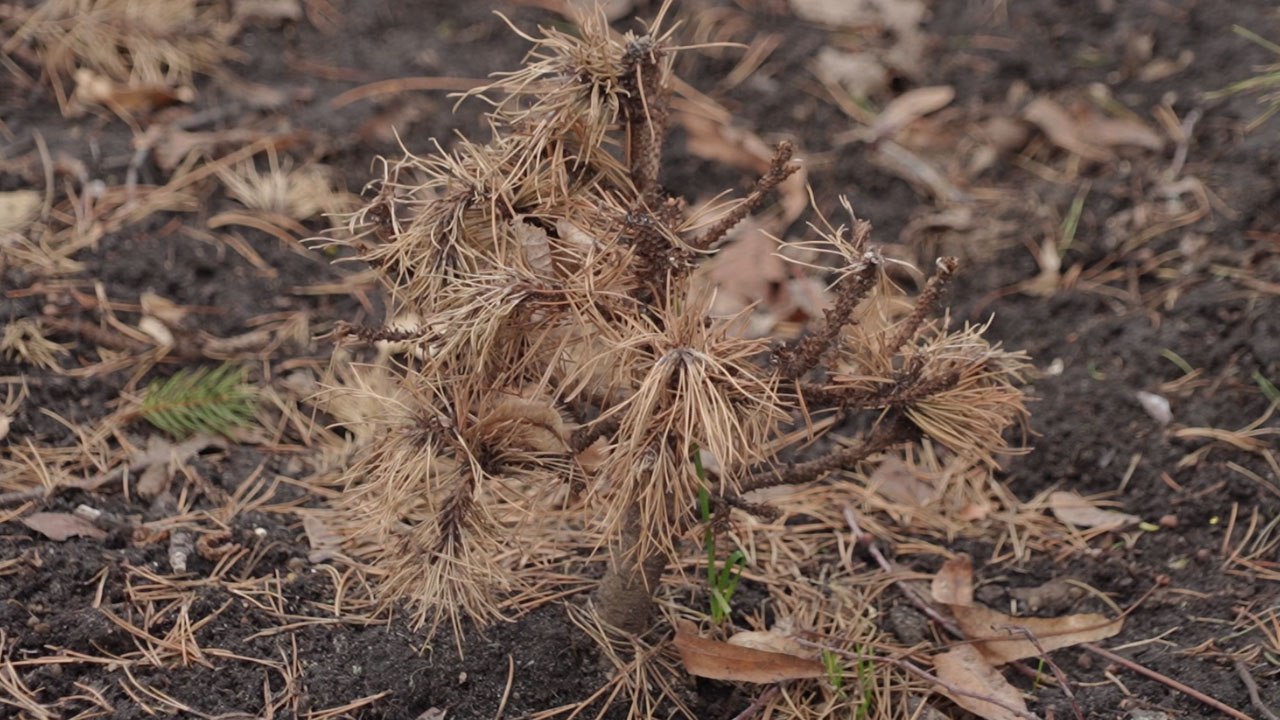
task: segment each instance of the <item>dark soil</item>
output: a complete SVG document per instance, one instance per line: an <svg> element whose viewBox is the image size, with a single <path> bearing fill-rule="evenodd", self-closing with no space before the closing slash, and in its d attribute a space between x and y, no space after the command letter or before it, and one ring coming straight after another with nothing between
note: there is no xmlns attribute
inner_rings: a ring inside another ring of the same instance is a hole
<svg viewBox="0 0 1280 720"><path fill-rule="evenodd" d="M1109 220L1143 201L1149 182L1173 155L1131 157L1083 171L1092 184L1064 267L1122 269L1099 287L1076 286L1042 297L1008 290L1038 273L1035 258L1022 242L1041 243L1041 220L1017 209L1001 211L1017 227L985 260L967 263L951 295L959 320L993 320L989 335L1009 348L1026 349L1044 374L1034 379L1033 452L1010 460L1002 478L1024 502L1051 488L1098 494L1122 488L1120 509L1152 521L1172 515L1177 526L1093 540L1090 551L989 563L996 548L980 541L955 544L975 557L986 603L1006 608L1019 589L1066 577L1103 592L1122 608L1143 600L1119 636L1106 642L1137 662L1258 718L1232 654L1267 644L1257 630L1235 631L1242 616L1275 617L1280 604L1280 530L1280 481L1259 455L1217 446L1192 466L1178 462L1206 441L1176 438L1178 427L1242 428L1263 415L1269 405L1254 376L1280 380L1280 118L1246 135L1241 128L1260 110L1249 97L1206 102L1201 93L1222 88L1271 58L1230 31L1238 24L1280 41L1280 15L1271 1L934 2L925 74L895 80L895 90L950 83L960 108L1002 103L1016 84L1038 94L1106 84L1115 98L1144 117L1166 97L1180 118L1200 107L1184 174L1200 178L1220 202L1211 217L1154 238L1138 252L1117 255L1105 238ZM466 637L461 658L449 629L431 640L402 620L367 626L331 622L332 577L310 566L303 528L288 514L250 511L231 519L232 540L258 552L245 577L275 576L298 628L253 637L280 627L278 616L214 586L194 593L193 619L228 606L197 634L202 648L225 648L257 662L216 657L134 673L138 680L209 716L260 717L287 683L277 665L293 663L305 694L301 715L383 693L361 716L410 720L435 707L458 719L495 717L510 676L507 718L583 700L606 679L594 645L556 604ZM465 104L456 116L444 93L404 93L331 110L326 101L361 82L407 76L479 77L516 66L526 48L491 11L498 6L522 29L552 17L499 3L395 2L341 3L342 22L332 33L301 22L244 31L235 44L251 58L231 71L252 82L299 92L285 122L306 134L296 154L333 164L353 192L373 178L372 158L399 153L394 140L375 133L375 118L393 116L405 148L420 152L459 129L477 133L479 104ZM302 295L293 289L345 276L350 270L251 230L244 237L275 272L265 273L235 253L176 230L228 207L229 200L213 193L195 214L163 213L115 234L77 256L88 268L72 278L74 291L92 296L97 281L114 302L133 304L148 289L181 304L207 307L200 329L220 337L247 331L246 321L273 311L306 311L318 336L339 321L378 322L380 306L349 295ZM766 140L788 136L814 158L809 175L821 208L832 210L840 193L877 226L876 236L931 266L933 249L901 233L933 203L900 178L872 166L862 145L836 145L831 138L852 125L814 80L808 64L831 33L791 17L784 2L725 2L757 29L785 36L755 81L715 95ZM21 558L0 572L0 625L14 663L55 652L100 656L133 652L137 643L102 611L130 612L126 584L166 565L164 543L138 545L126 532L54 543L11 521L0 532L0 559ZM107 116L64 120L49 91L10 90L0 118L15 142L0 152L0 189L42 186L43 171L30 143L39 130L53 152L83 161L91 177L119 185L131 155L128 128ZM0 359L0 376L24 378L30 392L4 441L64 447L77 439L69 427L110 413L131 372L78 380ZM1196 700L1082 652L1056 653L1087 718L1120 718L1155 709L1181 719L1221 717ZM18 669L44 703L98 689L121 718L150 717L145 699L127 695L118 669L102 664L70 663ZM302 475L286 456L243 447L199 459L198 472L230 494L253 475ZM0 323L39 313L49 302L93 325L98 318L72 303L70 290L39 290L40 279L1 265ZM686 155L676 132L665 183L688 196L751 183L737 172ZM1005 159L980 182L1040 199L1060 223L1078 188L1036 177ZM1188 68L1160 81L1142 81L1130 59L1135 37L1150 35L1155 58L1195 53ZM1204 374L1169 394L1174 421L1161 428L1134 398L1183 376L1170 351ZM1272 711L1280 711L1280 638L1272 637L1269 653L1242 655ZM150 512L136 497L75 492L52 499L44 510L68 511L83 502L124 517ZM737 58L688 54L679 66L683 79L710 93ZM1255 533L1273 527L1259 576L1229 561L1256 512ZM732 715L725 688L702 682L688 699L705 718ZM1032 708L1041 717L1073 717L1072 702L1056 689L1037 687ZM72 367L100 359L92 341L62 332L54 338L75 345L63 364ZM1208 239L1205 246L1153 274L1148 261L1179 249L1191 233ZM273 363L328 355L323 341L281 350ZM199 108L237 100L212 80L203 81ZM358 71L359 81L325 79L306 68L320 65ZM1071 611L1107 611L1098 599L1086 596ZM193 575L206 578L214 564L196 558ZM61 709L69 717L89 705L70 698ZM161 617L150 630L162 637L173 620ZM992 19L995 7L1007 7L1008 20Z"/></svg>

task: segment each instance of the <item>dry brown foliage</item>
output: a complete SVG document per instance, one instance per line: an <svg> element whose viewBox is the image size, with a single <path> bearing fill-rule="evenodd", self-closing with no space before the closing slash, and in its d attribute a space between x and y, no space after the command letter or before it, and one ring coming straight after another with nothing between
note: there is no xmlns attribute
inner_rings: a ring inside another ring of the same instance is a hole
<svg viewBox="0 0 1280 720"><path fill-rule="evenodd" d="M25 42L33 45L65 113L75 104L66 83L76 81L76 100L108 105L124 111L181 99L190 89L195 73L209 73L221 63L237 54L228 45L233 29L229 22L220 22L217 9L201 5L194 0L52 0L27 13L18 13L8 41L1 48L9 53ZM90 89L104 85L106 92Z"/></svg>
<svg viewBox="0 0 1280 720"><path fill-rule="evenodd" d="M972 465L1011 450L1002 433L1026 416L1018 381L1024 359L986 344L978 326L954 330L939 315L942 288L957 268L946 259L916 302L906 302L884 273L886 262L869 240L870 225L851 215L848 226L819 221L810 237L781 241L779 256L803 258L830 273L832 306L808 334L788 342L745 338L744 315L717 317L711 312L715 293L695 270L733 226L762 205L766 196L798 168L784 142L751 194L694 212L658 184L672 88L670 30L660 16L646 34L615 37L602 17L584 17L580 36L544 28L524 66L474 94L490 103L493 139L389 163L375 199L352 217L348 244L381 272L397 321L385 328L343 328L347 340L395 343L398 371L393 387L378 392L381 422L345 473L348 491L338 500L352 549L382 572L388 598L412 600L422 623L498 618L505 593L522 592L530 554L502 551L553 533L582 532L585 550L608 550L609 568L595 597L605 623L637 634L650 626L654 592L697 518L697 498L705 486L717 507L770 512L744 493L779 485L814 482L892 447L926 436ZM813 412L832 409L862 439L842 446L829 440L798 450L814 438ZM700 477L692 457L701 452L715 472Z"/></svg>

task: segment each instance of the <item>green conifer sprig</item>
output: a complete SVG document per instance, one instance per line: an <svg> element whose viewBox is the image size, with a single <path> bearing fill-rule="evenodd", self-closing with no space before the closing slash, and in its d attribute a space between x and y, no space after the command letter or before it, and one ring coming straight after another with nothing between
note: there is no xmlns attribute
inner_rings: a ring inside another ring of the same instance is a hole
<svg viewBox="0 0 1280 720"><path fill-rule="evenodd" d="M141 416L156 427L176 438L183 438L198 433L225 434L234 428L248 424L253 417L255 404L253 388L244 383L244 371L236 365L226 364L213 369L204 367L193 370L183 369L170 378L153 381L148 387L141 408Z"/></svg>

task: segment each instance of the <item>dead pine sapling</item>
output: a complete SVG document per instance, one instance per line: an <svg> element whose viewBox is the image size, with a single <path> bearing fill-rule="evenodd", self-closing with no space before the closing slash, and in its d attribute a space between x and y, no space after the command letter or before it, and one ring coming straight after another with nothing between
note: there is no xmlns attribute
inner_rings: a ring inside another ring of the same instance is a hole
<svg viewBox="0 0 1280 720"><path fill-rule="evenodd" d="M711 311L715 292L695 269L797 169L789 143L779 144L769 168L746 196L693 209L659 182L672 95L672 31L661 14L645 34L616 37L601 17L585 17L577 33L543 28L524 64L474 95L490 104L491 141L466 142L390 164L376 199L353 217L348 245L382 274L392 314L385 327L343 326L339 333L354 341L385 342L399 360L379 400L381 427L350 462L340 505L353 550L379 572L388 599L406 600L433 629L447 619L461 637L462 617L484 622L502 617L502 597L530 596L532 556L566 531L582 534L577 546L607 551L608 567L592 599L603 622L636 635L650 629L661 578L699 524L701 496L709 515L770 512L749 493L770 486L813 482L924 434L960 453L989 461L1006 447L1002 432L1026 413L1017 384L1024 360L985 343L978 328L951 329L940 319L942 289L957 267L944 259L912 308L903 309L863 220L835 226L820 220L816 238L782 242L782 255L799 254L832 272L831 306L809 334L784 343L744 335L742 317L718 317ZM783 440L810 411L832 407L865 433L855 442L812 457L789 454ZM704 475L692 459L697 452L715 471Z"/></svg>

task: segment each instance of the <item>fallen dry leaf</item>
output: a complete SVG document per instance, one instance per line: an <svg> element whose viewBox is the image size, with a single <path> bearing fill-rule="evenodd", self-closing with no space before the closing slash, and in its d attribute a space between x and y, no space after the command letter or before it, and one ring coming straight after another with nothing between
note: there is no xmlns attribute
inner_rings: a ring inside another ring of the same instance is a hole
<svg viewBox="0 0 1280 720"><path fill-rule="evenodd" d="M1061 521L1081 528L1116 529L1137 523L1142 520L1137 516L1097 507L1094 503L1075 492L1065 491L1058 491L1051 494L1048 499L1049 506L1056 518Z"/></svg>
<svg viewBox="0 0 1280 720"><path fill-rule="evenodd" d="M1165 140L1158 132L1137 118L1114 118L1103 116L1097 113L1089 113L1084 119L1082 125L1083 131L1093 144L1105 147L1138 147L1158 152L1164 148Z"/></svg>
<svg viewBox="0 0 1280 720"><path fill-rule="evenodd" d="M825 84L841 89L853 98L865 98L877 95L888 88L892 79L889 70L870 52L848 52L825 46L818 51L813 61L812 69Z"/></svg>
<svg viewBox="0 0 1280 720"><path fill-rule="evenodd" d="M155 317L149 315L145 315L138 321L138 329L154 340L159 347L172 347L175 342L175 337L163 321Z"/></svg>
<svg viewBox="0 0 1280 720"><path fill-rule="evenodd" d="M759 136L747 129L730 125L700 114L679 111L676 118L688 133L687 148L689 152L701 158L760 174L768 171L773 151Z"/></svg>
<svg viewBox="0 0 1280 720"><path fill-rule="evenodd" d="M943 687L942 692L959 706L986 720L1016 720L1027 715L1027 707L1019 692L973 646L961 645L935 657L933 663L937 676L950 687L974 694L962 694ZM981 696L998 700L1000 705L974 696Z"/></svg>
<svg viewBox="0 0 1280 720"><path fill-rule="evenodd" d="M706 265L706 276L709 282L718 288L717 299L723 294L737 301L735 310L757 302L769 302L788 277L788 265L778 254L778 242L761 229L755 221L749 218L733 231L735 238L715 255Z"/></svg>
<svg viewBox="0 0 1280 720"><path fill-rule="evenodd" d="M23 232L38 215L41 207L42 197L39 192L32 190L16 190L18 191L0 192L0 235Z"/></svg>
<svg viewBox="0 0 1280 720"><path fill-rule="evenodd" d="M287 21L299 21L303 15L303 10L299 0L234 0L233 5L233 15L237 20L269 24Z"/></svg>
<svg viewBox="0 0 1280 720"><path fill-rule="evenodd" d="M1029 612L1038 613L1043 611L1060 612L1067 609L1085 595L1086 591L1079 585L1064 578L1055 578L1038 586L1022 588L1012 588L1008 591L1010 596L1021 603Z"/></svg>
<svg viewBox="0 0 1280 720"><path fill-rule="evenodd" d="M1053 618L1015 617L978 605L952 605L951 609L959 626L967 637L974 641L973 645L995 665L1002 665L1016 660L1040 656L1053 650L1112 637L1122 630L1123 619L1112 620L1101 614L1093 613L1069 615ZM1037 640L1039 647L1028 638L1028 633Z"/></svg>
<svg viewBox="0 0 1280 720"><path fill-rule="evenodd" d="M611 22L620 20L632 12L635 6L635 0L566 0L566 4L574 15L598 12L603 12L607 20Z"/></svg>
<svg viewBox="0 0 1280 720"><path fill-rule="evenodd" d="M765 684L795 679L826 677L827 671L822 662L789 654L759 650L700 637L692 622L678 621L674 643L688 672L695 676L719 680L748 682Z"/></svg>
<svg viewBox="0 0 1280 720"><path fill-rule="evenodd" d="M943 566L934 577L931 584L931 592L933 599L937 602L949 605L971 605L974 599L973 574L973 565L971 557L965 553L946 561Z"/></svg>
<svg viewBox="0 0 1280 720"><path fill-rule="evenodd" d="M186 308L162 296L150 291L145 291L140 295L139 302L144 315L155 317L169 327L180 327L188 313Z"/></svg>
<svg viewBox="0 0 1280 720"><path fill-rule="evenodd" d="M783 633L776 626L768 631L746 631L738 632L728 639L728 643L740 647L774 653L779 653L792 656L801 657L807 654L805 647L798 642L795 638Z"/></svg>
<svg viewBox="0 0 1280 720"><path fill-rule="evenodd" d="M302 515L304 529L311 549L308 555L308 561L314 564L323 563L341 556L341 549L342 540L339 534L328 526L321 517L311 513L307 513Z"/></svg>
<svg viewBox="0 0 1280 720"><path fill-rule="evenodd" d="M1055 145L1089 160L1104 162L1114 158L1111 148L1136 147L1158 152L1165 147L1165 138L1149 125L1134 117L1107 117L1088 105L1073 113L1047 98L1037 98L1024 109L1024 118L1039 127Z"/></svg>
<svg viewBox="0 0 1280 720"><path fill-rule="evenodd" d="M61 542L73 537L87 537L100 540L107 538L107 533L86 520L70 513L52 512L38 512L21 518L21 522L29 528L52 540Z"/></svg>
<svg viewBox="0 0 1280 720"><path fill-rule="evenodd" d="M897 454L890 454L880 463L868 478L868 487L894 503L916 507L922 506L931 500L934 494L934 487L922 479Z"/></svg>
<svg viewBox="0 0 1280 720"><path fill-rule="evenodd" d="M146 468L139 477L135 487L137 493L139 497L149 500L158 496L167 490L172 479L169 463L156 463Z"/></svg>
<svg viewBox="0 0 1280 720"><path fill-rule="evenodd" d="M910 90L897 97L888 104L867 131L866 140L872 142L894 135L900 130L916 120L946 107L955 98L955 89L950 86L933 86Z"/></svg>
<svg viewBox="0 0 1280 720"><path fill-rule="evenodd" d="M517 242L521 247L524 260L528 267L537 274L544 277L552 277L554 273L549 237L546 231L539 227L520 220L511 220L510 227Z"/></svg>
<svg viewBox="0 0 1280 720"><path fill-rule="evenodd" d="M195 99L195 90L189 87L172 88L161 84L143 83L126 85L117 83L107 77L81 67L75 74L76 87L71 98L72 109L81 110L87 105L101 105L120 112L133 113L145 113L154 109L180 103L189 103Z"/></svg>
<svg viewBox="0 0 1280 720"><path fill-rule="evenodd" d="M1106 162L1114 158L1111 152L1092 143L1084 132L1084 125L1057 103L1047 98L1037 98L1026 107L1023 113L1025 119L1038 127L1052 143L1065 150L1086 159L1098 162Z"/></svg>
<svg viewBox="0 0 1280 720"><path fill-rule="evenodd" d="M918 0L789 0L793 13L802 20L835 26L847 26L883 25L896 29L913 26L923 21L926 11L925 3Z"/></svg>

